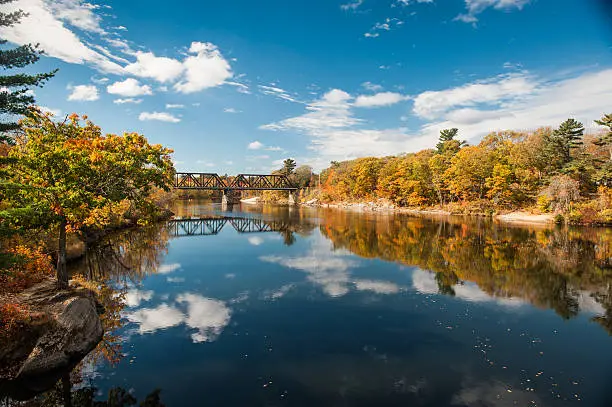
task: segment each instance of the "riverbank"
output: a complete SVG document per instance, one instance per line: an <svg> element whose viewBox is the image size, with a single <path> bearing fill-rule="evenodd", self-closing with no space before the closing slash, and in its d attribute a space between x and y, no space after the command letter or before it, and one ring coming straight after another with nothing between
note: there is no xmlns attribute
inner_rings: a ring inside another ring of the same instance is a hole
<svg viewBox="0 0 612 407"><path fill-rule="evenodd" d="M388 202L383 201L379 202L343 203L321 203L316 200L310 200L299 204L302 206L326 208L331 208L348 211L380 213L400 213L418 216L436 217L453 216L490 217L496 220L504 223L521 224L530 224L549 225L554 224L554 214L537 214L522 210L503 213L494 214L477 213L479 212L467 213L455 212L448 210L436 208L426 208L420 209L414 208L398 207Z"/></svg>
<svg viewBox="0 0 612 407"><path fill-rule="evenodd" d="M103 328L99 314L103 311L94 293L75 282L71 282L70 288L58 290L56 280L49 278L23 291L12 298L12 305L22 314L13 323L12 329L4 329L0 335L0 380L3 386L17 383L24 389L34 386L59 372L74 365L95 348L103 336Z"/></svg>

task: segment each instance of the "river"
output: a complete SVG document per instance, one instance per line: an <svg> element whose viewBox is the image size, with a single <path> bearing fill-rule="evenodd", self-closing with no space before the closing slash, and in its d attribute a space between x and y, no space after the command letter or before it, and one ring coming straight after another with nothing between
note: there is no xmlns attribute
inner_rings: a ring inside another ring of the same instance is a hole
<svg viewBox="0 0 612 407"><path fill-rule="evenodd" d="M93 247L83 261L73 266L73 270L110 286L105 324L109 329L104 345L73 372L73 394L80 392L103 401L117 396L117 388L138 400L159 398L168 406L574 406L612 406L612 229L575 229L509 226L473 218L418 218L397 214L364 214L313 208L237 205L229 209L207 202L181 201L173 208L179 219L139 231L122 232Z"/></svg>

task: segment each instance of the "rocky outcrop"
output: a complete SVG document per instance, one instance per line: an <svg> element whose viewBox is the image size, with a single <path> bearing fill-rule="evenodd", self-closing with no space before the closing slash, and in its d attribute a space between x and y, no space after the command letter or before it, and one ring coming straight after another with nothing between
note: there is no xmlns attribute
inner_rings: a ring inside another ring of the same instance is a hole
<svg viewBox="0 0 612 407"><path fill-rule="evenodd" d="M94 294L90 291L81 287L75 287L65 290L57 290L55 281L46 281L26 290L19 296L18 303L25 306L31 311L31 319L17 332L0 344L0 366L4 366L3 379L15 382L35 382L39 379L66 369L78 362L96 347L103 337L103 329L99 315L100 306L96 302Z"/></svg>

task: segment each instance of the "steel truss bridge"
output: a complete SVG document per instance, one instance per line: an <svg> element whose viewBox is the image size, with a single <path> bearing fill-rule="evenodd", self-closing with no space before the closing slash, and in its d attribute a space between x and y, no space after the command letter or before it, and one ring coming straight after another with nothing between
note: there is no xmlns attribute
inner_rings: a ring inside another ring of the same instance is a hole
<svg viewBox="0 0 612 407"><path fill-rule="evenodd" d="M286 176L282 175L240 174L234 177L222 177L215 173L198 173L182 172L175 174L173 187L176 189L194 190L232 191L255 190L295 191L298 189Z"/></svg>
<svg viewBox="0 0 612 407"><path fill-rule="evenodd" d="M213 217L209 218L187 219L175 219L169 221L169 233L171 237L202 236L216 235L229 223L237 232L242 234L251 233L274 232L281 232L289 230L289 226L286 222L271 220L269 221L260 219L252 218L224 217Z"/></svg>

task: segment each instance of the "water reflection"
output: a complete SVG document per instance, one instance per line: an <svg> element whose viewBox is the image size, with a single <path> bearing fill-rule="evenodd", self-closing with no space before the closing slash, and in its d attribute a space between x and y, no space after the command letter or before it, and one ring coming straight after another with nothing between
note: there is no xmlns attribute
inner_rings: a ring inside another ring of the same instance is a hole
<svg viewBox="0 0 612 407"><path fill-rule="evenodd" d="M97 287L107 308L105 341L79 374L81 383L72 388L103 403L129 396L142 401L155 387L163 388L164 401L169 405L208 405L377 406L421 405L426 406L565 406L584 398L589 406L601 406L607 398L605 380L609 372L609 338L599 325L611 332L612 302L611 229L514 228L479 220L459 218L429 219L294 208L235 206L230 214L220 205L180 203L175 211L181 219L136 231L123 231L89 247L86 257L73 268ZM62 394L61 382L54 393Z"/></svg>
<svg viewBox="0 0 612 407"><path fill-rule="evenodd" d="M434 272L434 276L426 276L419 272L415 273L415 286L422 291L453 295L473 301L485 301L491 298L498 298L500 303L515 304L521 299L539 307L554 309L562 318L569 318L583 311L601 313L595 320L611 333L612 307L612 229L517 228L484 221L455 218L431 220L402 216L358 216L336 211L327 213L320 228L323 235L330 239L336 249L343 249L367 258L378 258L401 263ZM474 283L482 292L476 292L469 282Z"/></svg>

